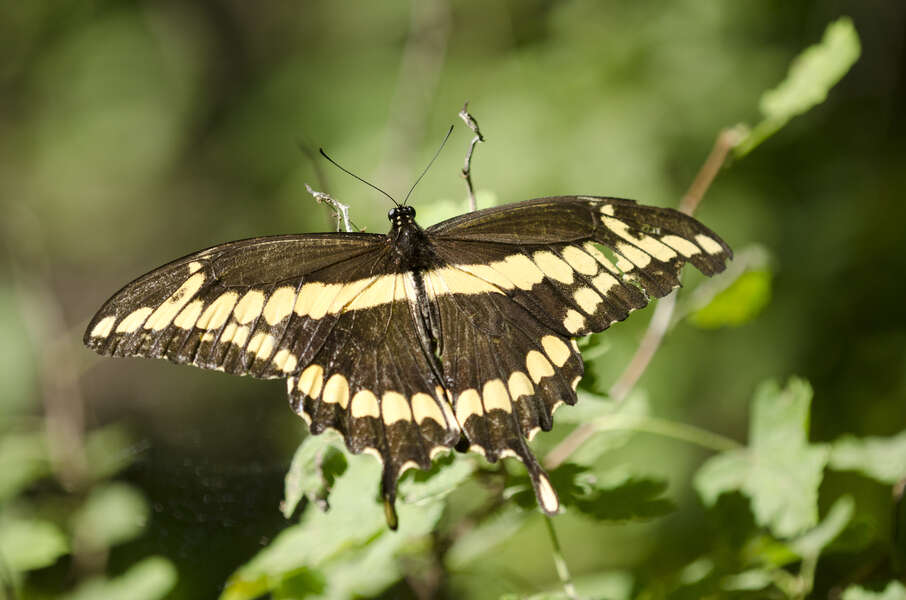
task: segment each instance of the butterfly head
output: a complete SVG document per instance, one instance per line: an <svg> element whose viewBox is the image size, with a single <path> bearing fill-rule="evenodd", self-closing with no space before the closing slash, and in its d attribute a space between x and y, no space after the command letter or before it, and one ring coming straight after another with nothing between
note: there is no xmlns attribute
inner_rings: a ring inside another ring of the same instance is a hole
<svg viewBox="0 0 906 600"><path fill-rule="evenodd" d="M416 212L413 206L406 205L399 205L389 210L388 218L393 226L397 228L403 225L414 222Z"/></svg>

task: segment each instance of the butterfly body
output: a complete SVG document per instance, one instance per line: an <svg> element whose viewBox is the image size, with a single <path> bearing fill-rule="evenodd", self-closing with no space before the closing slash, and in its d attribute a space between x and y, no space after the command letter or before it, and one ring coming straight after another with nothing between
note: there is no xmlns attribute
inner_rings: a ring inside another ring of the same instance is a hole
<svg viewBox="0 0 906 600"><path fill-rule="evenodd" d="M143 276L113 296L89 324L84 343L104 355L157 357L236 374L286 379L291 405L316 434L330 428L340 431L352 453L371 452L383 462L382 488L391 524L398 477L410 467L428 469L436 455L453 447L477 451L491 461L514 456L527 466L541 507L550 514L559 510L557 496L526 442L539 430L550 430L557 406L574 403L584 365L573 338L600 331L679 285L678 268L688 261L708 275L724 270L730 247L697 220L672 210L638 205L630 200L585 196L538 199L469 213L424 229L417 224L412 206L391 209L389 234L344 233L287 235L233 242L191 254Z"/></svg>

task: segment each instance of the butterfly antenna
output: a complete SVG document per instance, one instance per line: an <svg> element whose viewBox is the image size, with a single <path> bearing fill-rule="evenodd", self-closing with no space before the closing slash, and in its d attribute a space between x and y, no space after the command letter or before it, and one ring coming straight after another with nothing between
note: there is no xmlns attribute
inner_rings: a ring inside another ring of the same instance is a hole
<svg viewBox="0 0 906 600"><path fill-rule="evenodd" d="M319 153L332 164L344 172L384 195L393 202L397 206L401 206L393 197L383 190L343 167L327 155L323 148L319 148Z"/></svg>
<svg viewBox="0 0 906 600"><path fill-rule="evenodd" d="M439 155L451 134L455 126L451 125L442 142L432 158L421 174L414 183L405 197L403 204L406 205L411 194L417 185L425 175Z"/></svg>

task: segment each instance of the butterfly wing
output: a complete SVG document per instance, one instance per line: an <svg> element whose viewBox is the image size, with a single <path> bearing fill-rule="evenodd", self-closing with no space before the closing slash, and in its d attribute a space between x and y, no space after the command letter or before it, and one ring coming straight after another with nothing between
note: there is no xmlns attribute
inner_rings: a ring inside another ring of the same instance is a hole
<svg viewBox="0 0 906 600"><path fill-rule="evenodd" d="M527 464L541 506L548 512L557 512L557 500L547 479L525 443L535 432L552 428L554 410L563 403L575 404L577 386L583 371L582 359L570 338L604 330L653 298L664 296L679 285L678 270L687 261L709 275L722 271L732 251L719 237L696 220L675 210L636 205L633 201L610 198L573 196L541 199L465 214L428 229L436 252L444 266L426 274L428 293L438 307L442 345L439 352L458 421L473 447L492 461L503 456L515 456Z"/></svg>

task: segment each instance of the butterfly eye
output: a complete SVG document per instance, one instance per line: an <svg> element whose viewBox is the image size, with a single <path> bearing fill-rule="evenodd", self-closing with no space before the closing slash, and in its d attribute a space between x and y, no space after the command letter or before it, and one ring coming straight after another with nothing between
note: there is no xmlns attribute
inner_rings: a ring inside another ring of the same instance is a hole
<svg viewBox="0 0 906 600"><path fill-rule="evenodd" d="M400 211L399 207L394 207L389 210L388 215L388 220L392 221L398 217Z"/></svg>

